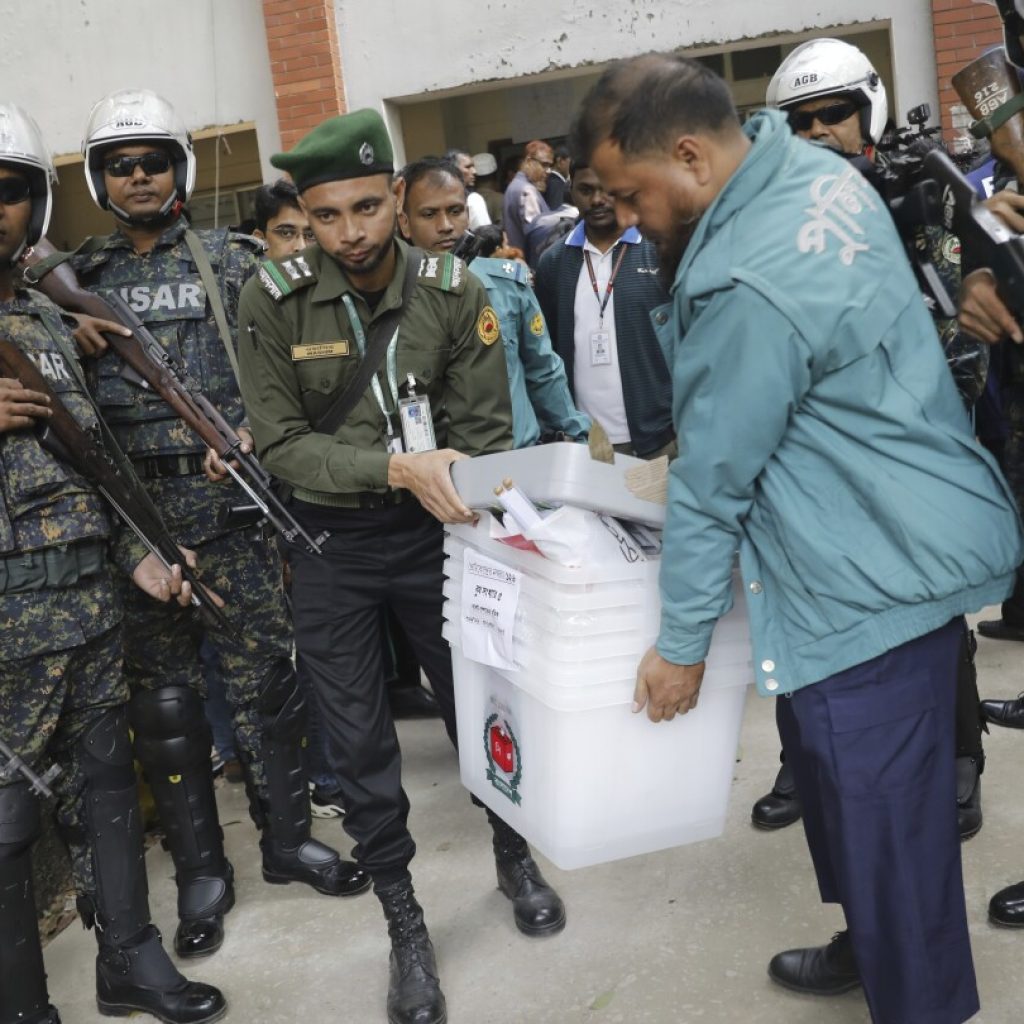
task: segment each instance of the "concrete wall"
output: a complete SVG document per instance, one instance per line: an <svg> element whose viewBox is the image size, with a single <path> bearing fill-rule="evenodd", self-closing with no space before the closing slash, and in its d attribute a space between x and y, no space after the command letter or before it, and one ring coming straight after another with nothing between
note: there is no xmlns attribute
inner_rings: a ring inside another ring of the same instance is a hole
<svg viewBox="0 0 1024 1024"><path fill-rule="evenodd" d="M105 94L118 88L149 87L172 101L190 130L245 121L255 122L264 174L272 174L266 158L280 147L277 120L261 2L252 0L140 0L127 5L104 0L2 0L0 7L4 44L0 51L1 99L20 103L37 118L52 151L57 155L78 151L91 105Z"/></svg>
<svg viewBox="0 0 1024 1024"><path fill-rule="evenodd" d="M652 50L711 50L770 36L791 36L866 23L889 23L892 38L895 110L928 101L938 110L931 0L694 0L452 0L430 5L414 0L335 0L349 109L386 105L391 123L400 121L392 107L432 97L423 94L451 95L481 88L478 84L534 76L534 82L566 75L565 68L583 74L610 60ZM572 99L576 91L570 86L565 98Z"/></svg>

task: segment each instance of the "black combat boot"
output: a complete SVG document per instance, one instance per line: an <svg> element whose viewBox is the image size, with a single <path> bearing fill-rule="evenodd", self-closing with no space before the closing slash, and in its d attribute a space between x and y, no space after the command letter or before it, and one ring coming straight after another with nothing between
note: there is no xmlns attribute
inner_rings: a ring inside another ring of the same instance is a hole
<svg viewBox="0 0 1024 1024"><path fill-rule="evenodd" d="M135 693L128 708L135 737L135 751L151 788L175 868L180 922L174 937L174 950L182 959L211 955L223 944L223 917L234 905L233 870L224 852L209 755L212 739L200 697L190 689L176 686Z"/></svg>
<svg viewBox="0 0 1024 1024"><path fill-rule="evenodd" d="M800 820L803 812L799 797L796 792L794 779L790 768L783 760L771 792L756 801L751 812L751 820L756 827L766 830L777 830L788 826Z"/></svg>
<svg viewBox="0 0 1024 1024"><path fill-rule="evenodd" d="M440 985L433 947L423 917L423 912L415 897L411 879L403 879L386 885L375 887L375 892L382 905L391 941L390 967L387 1009L389 1024L447 1024L446 1003Z"/></svg>
<svg viewBox="0 0 1024 1024"><path fill-rule="evenodd" d="M264 880L272 884L305 883L321 894L333 896L354 896L369 889L372 880L356 864L342 859L336 851L311 837L312 816L301 746L306 716L306 707L290 661L282 659L268 672L261 689L258 705L262 724L262 754L266 780L267 800L262 799L257 790L250 765L243 763L251 817L261 830L262 872Z"/></svg>
<svg viewBox="0 0 1024 1024"><path fill-rule="evenodd" d="M494 833L493 842L499 889L512 901L516 927L527 936L543 936L555 934L564 928L566 921L565 906L557 893L546 881L531 854L526 840L488 809L488 816Z"/></svg>
<svg viewBox="0 0 1024 1024"><path fill-rule="evenodd" d="M95 927L99 948L96 964L97 1006L105 1015L126 1016L136 1011L148 1012L168 1024L207 1024L223 1017L227 1007L223 995L215 987L189 981L176 970L162 945L159 932L150 922L141 820L125 709L106 712L79 740L80 763L87 781L85 792L86 843L92 862L96 892L79 896L79 908L85 927Z"/></svg>

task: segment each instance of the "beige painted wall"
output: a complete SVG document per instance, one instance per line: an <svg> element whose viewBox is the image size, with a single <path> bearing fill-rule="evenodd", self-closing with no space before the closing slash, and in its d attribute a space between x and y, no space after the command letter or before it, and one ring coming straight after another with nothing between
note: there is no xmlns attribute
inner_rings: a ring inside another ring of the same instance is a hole
<svg viewBox="0 0 1024 1024"><path fill-rule="evenodd" d="M399 113L406 159L415 159L428 154L439 154L451 147L463 148L474 153L487 150L493 141L510 138L521 144L535 137L551 137L565 134L575 110L586 92L599 76L600 70L589 69L541 81L535 80L505 83L498 87L488 83L464 94L394 105ZM875 28L845 35L851 42L862 48L875 65L884 81L890 96L890 112L903 117L905 110L894 108L890 34L887 28ZM734 99L740 107L761 106L770 77L733 83ZM795 37L782 46L783 56L803 40ZM928 97L910 97L907 105L913 105ZM771 45L775 40L763 39L752 45Z"/></svg>

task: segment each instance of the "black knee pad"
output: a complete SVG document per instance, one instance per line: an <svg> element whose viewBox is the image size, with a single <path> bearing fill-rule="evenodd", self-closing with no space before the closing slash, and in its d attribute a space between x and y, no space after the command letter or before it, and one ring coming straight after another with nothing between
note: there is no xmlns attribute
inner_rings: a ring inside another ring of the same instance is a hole
<svg viewBox="0 0 1024 1024"><path fill-rule="evenodd" d="M105 712L92 724L79 741L82 769L90 785L103 790L117 790L132 786L135 780L127 711L123 706Z"/></svg>
<svg viewBox="0 0 1024 1024"><path fill-rule="evenodd" d="M280 659L268 670L261 684L258 706L264 731L269 738L277 740L294 741L301 737L306 724L306 706L304 697L298 686L294 665L287 659Z"/></svg>
<svg viewBox="0 0 1024 1024"><path fill-rule="evenodd" d="M30 848L41 832L41 818L38 798L32 793L28 783L19 780L10 785L0 788L0 862L14 861L24 855Z"/></svg>
<svg viewBox="0 0 1024 1024"><path fill-rule="evenodd" d="M135 751L145 768L171 772L209 764L212 734L204 713L203 701L197 693L188 687L174 686L139 692L132 697L129 706L129 719L135 734Z"/></svg>

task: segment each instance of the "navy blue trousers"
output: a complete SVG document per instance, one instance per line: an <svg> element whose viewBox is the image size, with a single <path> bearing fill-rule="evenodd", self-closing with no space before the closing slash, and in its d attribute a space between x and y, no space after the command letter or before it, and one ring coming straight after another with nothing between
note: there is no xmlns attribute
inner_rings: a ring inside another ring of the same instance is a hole
<svg viewBox="0 0 1024 1024"><path fill-rule="evenodd" d="M803 823L823 902L842 905L874 1024L960 1024L978 1011L979 1005L966 918L955 800L955 719L957 662L963 621L958 619L935 631L777 701L777 724L803 807Z"/></svg>

